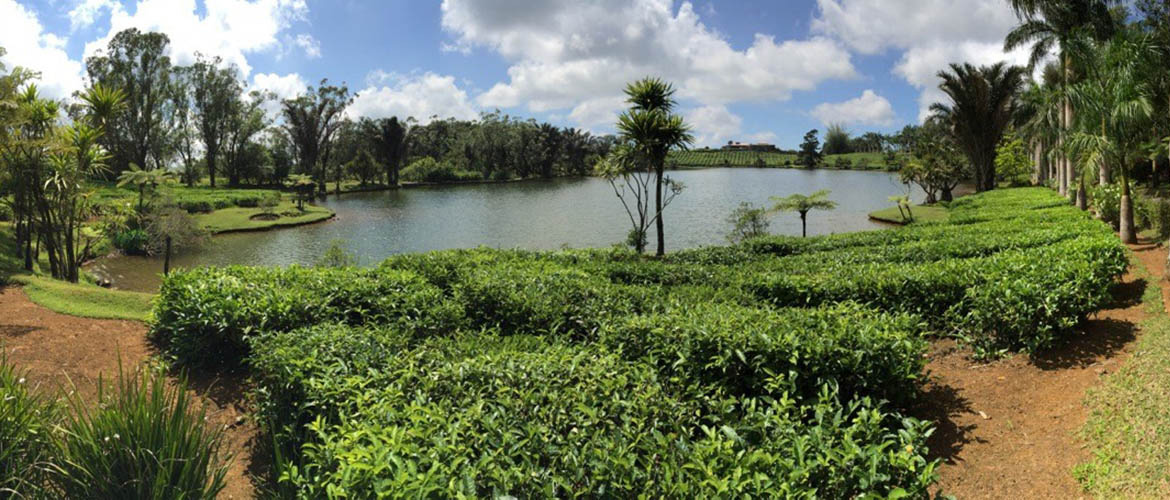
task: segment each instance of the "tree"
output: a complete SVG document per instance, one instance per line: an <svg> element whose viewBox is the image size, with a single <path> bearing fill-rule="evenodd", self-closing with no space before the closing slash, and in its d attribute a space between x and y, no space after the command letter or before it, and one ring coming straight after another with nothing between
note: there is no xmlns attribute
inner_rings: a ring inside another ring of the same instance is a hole
<svg viewBox="0 0 1170 500"><path fill-rule="evenodd" d="M917 184L926 194L925 204L931 204L941 200L950 202L953 198L953 189L970 175L966 159L960 154L952 139L945 129L945 125L936 120L929 120L921 127L907 127L903 132L908 141L904 162L898 171L903 182Z"/></svg>
<svg viewBox="0 0 1170 500"><path fill-rule="evenodd" d="M286 184L294 193L298 210L304 211L303 205L304 201L313 199L316 186L315 182L310 176L303 174L292 174L286 180Z"/></svg>
<svg viewBox="0 0 1170 500"><path fill-rule="evenodd" d="M651 197L650 187L655 178L652 171L646 167L646 162L636 156L640 154L640 150L626 143L616 148L607 156L600 161L595 168L595 174L607 180L622 204L629 218L632 228L627 237L627 243L640 254L644 252L647 244L649 228L660 218L662 212L684 189L684 185L666 177L664 181L667 190L667 194L660 208L651 205Z"/></svg>
<svg viewBox="0 0 1170 500"><path fill-rule="evenodd" d="M254 139L268 126L264 105L271 96L265 93L254 91L245 96L236 95L228 117L224 138L223 158L228 176L229 185L234 187L239 185L243 175L250 170L254 170L260 165L254 164L258 159L254 153L257 149Z"/></svg>
<svg viewBox="0 0 1170 500"><path fill-rule="evenodd" d="M986 191L995 188L995 150L1016 113L1017 98L1023 86L1024 69L1002 63L977 68L968 63L960 65L951 63L949 71L942 71L937 74L943 80L939 87L949 98L949 104L935 103L931 107L935 117L946 124L955 140L969 160L975 172L976 191Z"/></svg>
<svg viewBox="0 0 1170 500"><path fill-rule="evenodd" d="M850 148L851 134L840 124L830 124L827 129L825 135L825 142L821 153L826 156L831 155L846 154L852 152Z"/></svg>
<svg viewBox="0 0 1170 500"><path fill-rule="evenodd" d="M1019 185L1024 183L1030 173L1032 164L1025 146L1022 140L1014 134L1008 134L1001 141L996 150L996 157L995 161L997 176L997 180L1008 182L1012 185Z"/></svg>
<svg viewBox="0 0 1170 500"><path fill-rule="evenodd" d="M802 237L807 237L807 214L812 210L833 210L837 206L835 202L827 198L830 193L830 190L820 190L810 195L796 194L781 198L775 196L771 198L775 203L773 210L775 211L790 212L794 211L799 213L802 225Z"/></svg>
<svg viewBox="0 0 1170 500"><path fill-rule="evenodd" d="M806 133L801 144L797 159L797 164L805 166L807 168L813 168L820 164L822 157L818 135L818 131L814 129Z"/></svg>
<svg viewBox="0 0 1170 500"><path fill-rule="evenodd" d="M623 139L627 141L635 151L629 156L636 161L645 162L655 174L655 214L654 221L657 234L656 256L665 255L664 223L663 217L664 201L664 171L667 154L674 149L685 149L694 140L682 117L672 113L675 103L673 86L657 78L646 78L629 84L625 90L627 101L632 107L620 115L617 127Z"/></svg>
<svg viewBox="0 0 1170 500"><path fill-rule="evenodd" d="M137 209L140 214L145 214L145 198L147 192L154 192L158 186L165 184L174 180L174 173L160 169L147 171L140 168L136 164L131 164L129 169L119 174L117 186L122 187L126 185L133 185L137 188L139 196Z"/></svg>
<svg viewBox="0 0 1170 500"><path fill-rule="evenodd" d="M1071 54L1072 46L1087 36L1098 41L1107 40L1116 32L1118 24L1109 7L1119 2L1113 0L1008 0L1022 23L1007 35L1004 46L1006 52L1031 45L1028 69L1033 69L1059 47L1061 109L1060 114L1061 132L1056 147L1062 150L1073 120L1073 108L1067 96L1069 88L1075 80L1074 63ZM1068 183L1075 177L1072 163L1066 155L1060 154L1056 160L1062 170L1059 189L1062 194L1070 194ZM1108 182L1108 170L1101 170L1102 182Z"/></svg>
<svg viewBox="0 0 1170 500"><path fill-rule="evenodd" d="M733 226L726 238L734 244L750 239L766 235L770 224L767 218L768 210L762 207L757 207L749 202L742 202L729 216L726 221Z"/></svg>
<svg viewBox="0 0 1170 500"><path fill-rule="evenodd" d="M242 91L235 66L221 67L223 61L218 57L207 59L200 55L194 65L189 69L195 119L200 138L203 144L204 159L211 187L216 187L216 175L221 167L219 163L221 151L228 139L232 120L236 119L239 97Z"/></svg>
<svg viewBox="0 0 1170 500"><path fill-rule="evenodd" d="M196 248L204 244L208 239L207 231L185 210L171 204L167 204L159 207L147 217L146 231L149 237L148 251L153 255L164 254L164 276L169 274L172 253L174 249Z"/></svg>
<svg viewBox="0 0 1170 500"><path fill-rule="evenodd" d="M1141 151L1153 113L1149 83L1144 77L1150 71L1144 65L1155 64L1154 46L1150 37L1142 33L1122 32L1108 42L1095 47L1090 56L1093 72L1069 89L1070 99L1080 110L1078 117L1078 127L1070 139L1070 149L1079 154L1087 164L1108 163L1115 166L1120 174L1121 193L1119 218L1120 236L1124 243L1136 243L1137 235L1134 225L1133 206L1129 183L1129 172L1131 161L1142 156Z"/></svg>
<svg viewBox="0 0 1170 500"><path fill-rule="evenodd" d="M373 146L375 159L382 165L385 171L385 183L390 186L397 186L399 182L399 172L406 155L406 141L408 130L404 123L399 121L397 117L391 117L375 120L363 118L359 125L368 142Z"/></svg>
<svg viewBox="0 0 1170 500"><path fill-rule="evenodd" d="M908 195L897 195L888 197L888 201L895 203L899 211L901 219L904 223L910 223L914 221L910 199Z"/></svg>
<svg viewBox="0 0 1170 500"><path fill-rule="evenodd" d="M169 39L165 34L152 32L146 34L132 28L117 33L104 50L86 60L86 66L90 82L95 87L117 89L124 93L124 107L110 118L103 130L102 144L111 154L111 167L115 174L127 169L132 163L148 170L162 166L165 159L163 153L169 141L169 127L171 117L167 115L172 73L168 51Z"/></svg>
<svg viewBox="0 0 1170 500"><path fill-rule="evenodd" d="M287 99L282 102L282 111L285 121L284 127L296 149L296 154L301 172L312 176L323 194L326 190L325 185L330 143L340 124L343 112L352 100L347 87L328 86L327 80L322 80L316 90L310 87L306 93L293 99Z"/></svg>

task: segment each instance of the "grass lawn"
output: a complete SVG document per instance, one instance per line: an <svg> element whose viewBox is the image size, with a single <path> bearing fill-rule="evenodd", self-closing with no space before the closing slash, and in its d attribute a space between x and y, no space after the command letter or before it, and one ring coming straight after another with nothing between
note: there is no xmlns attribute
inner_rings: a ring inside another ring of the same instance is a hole
<svg viewBox="0 0 1170 500"><path fill-rule="evenodd" d="M912 211L914 222L929 222L944 221L949 218L949 213L947 209L940 206L935 205L931 206L913 206ZM883 222L898 224L905 224L903 220L898 207L895 206L869 213L869 218Z"/></svg>
<svg viewBox="0 0 1170 500"><path fill-rule="evenodd" d="M77 316L104 319L125 319L145 321L150 317L152 294L106 289L90 283L70 283L53 279L35 272L30 274L23 269L22 262L16 256L15 242L11 223L0 223L0 284L14 283L22 285L25 292L33 302L56 312Z"/></svg>
<svg viewBox="0 0 1170 500"><path fill-rule="evenodd" d="M1093 458L1075 468L1074 474L1089 493L1102 498L1164 498L1170 495L1170 413L1170 396L1170 317L1165 313L1159 282L1136 257L1133 261L1134 272L1148 282L1142 300L1149 316L1140 326L1142 332L1134 348L1133 354L1118 371L1104 378L1102 384L1089 393L1085 401L1091 413L1083 429L1083 436L1093 451Z"/></svg>
<svg viewBox="0 0 1170 500"><path fill-rule="evenodd" d="M306 205L303 213L297 210L295 203L283 200L273 211L280 216L274 220L254 220L250 217L264 213L263 209L259 208L231 207L204 214L196 214L195 219L207 229L214 233L256 230L305 224L324 220L333 216L334 212L325 208L311 205ZM294 213L299 214L294 216L282 215Z"/></svg>

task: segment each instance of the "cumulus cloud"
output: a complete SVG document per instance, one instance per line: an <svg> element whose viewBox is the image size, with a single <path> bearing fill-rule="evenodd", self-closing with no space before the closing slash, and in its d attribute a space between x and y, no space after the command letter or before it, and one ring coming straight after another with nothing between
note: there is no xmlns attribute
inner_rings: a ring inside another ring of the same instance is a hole
<svg viewBox="0 0 1170 500"><path fill-rule="evenodd" d="M295 44L304 50L306 57L311 59L320 58L322 54L321 53L320 43L315 38L308 34L298 34L295 39Z"/></svg>
<svg viewBox="0 0 1170 500"><path fill-rule="evenodd" d="M799 40L780 40L758 33L749 48L736 50L718 33L705 25L690 3L684 1L675 12L673 0L601 0L584 3L574 0L476 2L472 0L443 0L441 25L454 39L444 43L444 50L468 51L477 46L493 50L509 60L508 80L496 84L476 99L484 107L513 107L523 105L535 112L572 108L569 116L583 124L613 116L620 107L620 92L626 83L651 73L677 83L680 96L706 107L744 101L788 100L793 92L813 90L824 80L853 78L856 74L848 51L839 43L825 36Z"/></svg>
<svg viewBox="0 0 1170 500"><path fill-rule="evenodd" d="M697 145L708 146L720 144L739 135L742 129L742 118L728 110L724 105L710 105L700 107L685 113L685 119L693 128Z"/></svg>
<svg viewBox="0 0 1170 500"><path fill-rule="evenodd" d="M0 20L3 20L0 29L0 44L7 52L0 60L9 70L16 65L40 72L41 76L38 86L44 96L55 98L65 98L82 87L82 66L80 62L70 59L65 50L67 40L52 33L47 32L35 13L12 0L0 0Z"/></svg>
<svg viewBox="0 0 1170 500"><path fill-rule="evenodd" d="M812 22L813 33L838 39L852 50L864 54L877 54L892 50L902 51L902 56L892 71L921 91L919 99L920 119L927 117L929 105L939 99L937 72L946 68L951 62L969 62L979 65L1005 61L1015 64L1027 63L1026 50L1005 53L1002 49L1004 36L1019 23L1008 3L996 0L937 0L926 2L919 0L817 0L817 11Z"/></svg>
<svg viewBox="0 0 1170 500"><path fill-rule="evenodd" d="M859 97L836 103L823 103L817 106L811 111L811 115L825 124L835 123L861 125L889 126L895 121L896 115L890 102L885 98L877 94L872 90L865 90Z"/></svg>
<svg viewBox="0 0 1170 500"><path fill-rule="evenodd" d="M281 107L281 100L298 97L307 90L307 83L298 73L292 73L281 76L275 73L258 73L253 76L252 83L249 90L254 90L271 93L275 96L276 100L265 102L264 108L269 117L274 119L279 115Z"/></svg>
<svg viewBox="0 0 1170 500"><path fill-rule="evenodd" d="M347 111L347 115L353 118L363 117L378 118L396 116L402 119L412 116L424 124L430 122L432 117L446 118L471 119L476 118L478 114L466 92L459 88L454 77L441 75L429 72L421 74L401 75L376 71L368 78L370 86L360 91Z"/></svg>
<svg viewBox="0 0 1170 500"><path fill-rule="evenodd" d="M251 67L247 60L247 54L281 49L280 34L295 22L304 20L308 12L306 0L203 0L204 14L200 15L195 0L139 0L131 14L122 4L87 0L82 6L93 4L96 8L71 11L71 18L75 24L93 20L93 13L102 8L110 9L110 29L106 35L85 45L84 56L88 57L107 47L109 40L120 31L131 28L137 28L144 31L162 31L170 38L170 56L175 64L185 65L194 62L196 53L221 56L227 63L237 65L245 76L250 75Z"/></svg>

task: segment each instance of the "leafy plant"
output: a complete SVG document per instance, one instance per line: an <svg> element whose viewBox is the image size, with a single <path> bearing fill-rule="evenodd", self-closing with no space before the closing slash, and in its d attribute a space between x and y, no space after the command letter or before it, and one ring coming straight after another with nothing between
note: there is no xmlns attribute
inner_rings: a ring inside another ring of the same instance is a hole
<svg viewBox="0 0 1170 500"><path fill-rule="evenodd" d="M7 498L39 497L44 491L45 471L52 456L53 441L50 429L56 417L58 408L48 400L35 394L28 385L26 378L8 363L5 355L0 353L0 444L0 497Z"/></svg>
<svg viewBox="0 0 1170 500"><path fill-rule="evenodd" d="M100 498L213 499L223 488L227 469L221 451L223 431L205 425L205 410L196 408L183 379L171 386L161 374L147 368L130 374L120 373L112 395L100 379L98 395L103 404L94 410L78 398L71 400L72 414L66 418L53 467L53 485L64 498Z"/></svg>

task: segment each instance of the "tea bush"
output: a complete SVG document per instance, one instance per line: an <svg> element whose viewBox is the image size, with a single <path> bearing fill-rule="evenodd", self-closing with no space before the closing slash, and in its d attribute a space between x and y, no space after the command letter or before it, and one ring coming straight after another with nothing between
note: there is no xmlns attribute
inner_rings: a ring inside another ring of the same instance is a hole
<svg viewBox="0 0 1170 500"><path fill-rule="evenodd" d="M616 249L539 252L480 248L391 257L373 269L205 269L171 274L156 304L153 334L182 362L246 361L253 375L263 420L275 446L275 488L284 496L511 496L682 497L747 496L858 497L867 494L924 496L937 464L925 458L929 426L898 414L919 394L928 333L960 336L982 353L1043 350L1108 300L1110 287L1127 266L1127 252L1107 227L1045 189L1009 189L962 198L951 204L948 222L918 224L896 230L801 238L770 236L731 246L685 250L657 260Z"/></svg>
<svg viewBox="0 0 1170 500"><path fill-rule="evenodd" d="M933 465L921 457L927 432L923 423L890 415L868 399L842 403L830 385L807 406L785 396L781 382L771 390L778 398L720 399L703 408L705 400L658 375L652 365L628 362L602 349L544 341L535 337L501 339L489 335L456 339L435 339L401 356L383 358L382 367L365 377L332 377L330 383L347 402L335 421L320 418L307 425L309 436L293 463L282 464L281 486L304 499L345 492L362 498L386 495L430 496L601 497L825 494L850 498L868 492L883 494L902 488L921 495L933 479ZM794 458L794 447L808 451Z"/></svg>
<svg viewBox="0 0 1170 500"><path fill-rule="evenodd" d="M664 378L678 378L702 385L713 385L734 396L777 396L765 390L769 380L778 375L793 377L797 397L814 399L825 383L837 383L844 396L866 395L904 402L916 394L925 362L926 341L921 338L919 320L911 316L875 313L852 303L820 309L796 309L774 310L725 305L695 305L666 313L632 317L608 326L600 334L600 343L633 360L643 360L657 367Z"/></svg>
<svg viewBox="0 0 1170 500"><path fill-rule="evenodd" d="M339 321L351 324L401 324L421 337L453 330L464 324L459 306L445 299L440 290L409 271L352 269L276 268L237 267L203 268L173 272L164 282L156 303L152 336L164 344L168 352L181 362L199 364L235 363L248 354L247 338L260 333L289 330L322 322Z"/></svg>

